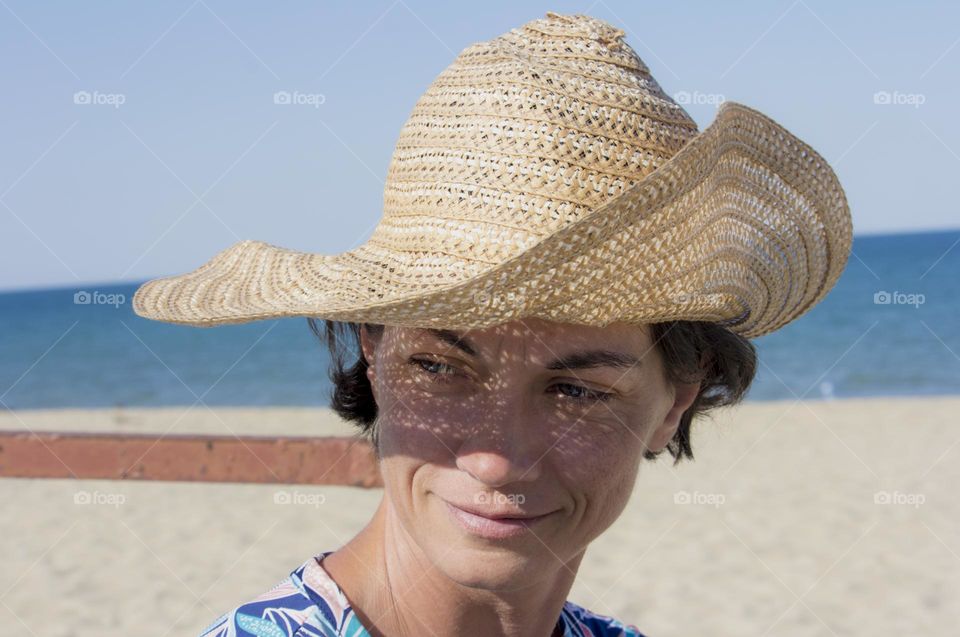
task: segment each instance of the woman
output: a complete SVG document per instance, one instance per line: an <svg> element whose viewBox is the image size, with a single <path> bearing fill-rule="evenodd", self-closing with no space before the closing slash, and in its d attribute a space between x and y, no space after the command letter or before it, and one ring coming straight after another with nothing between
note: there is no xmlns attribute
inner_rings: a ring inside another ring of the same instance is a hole
<svg viewBox="0 0 960 637"><path fill-rule="evenodd" d="M847 262L851 237L850 210L834 173L816 152L768 117L739 104L725 103L704 132L659 86L618 29L589 16L550 14L492 40L467 47L424 93L401 132L385 185L384 215L367 244L339 255L306 254L251 240L234 244L191 273L147 282L133 298L136 313L155 320L204 326L303 315L331 348L334 408L372 439L384 481L383 499L367 526L342 547L311 557L273 589L219 617L203 635L517 635L641 635L636 627L566 601L587 546L618 518L633 489L641 462L668 450L675 460L692 456L689 425L703 410L740 401L755 374L755 354L749 338L772 332L806 312L827 294Z"/></svg>

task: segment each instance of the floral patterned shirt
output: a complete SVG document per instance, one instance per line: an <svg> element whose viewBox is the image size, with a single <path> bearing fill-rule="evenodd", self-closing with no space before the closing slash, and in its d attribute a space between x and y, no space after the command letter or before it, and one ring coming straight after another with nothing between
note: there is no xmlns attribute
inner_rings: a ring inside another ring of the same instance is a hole
<svg viewBox="0 0 960 637"><path fill-rule="evenodd" d="M322 560L334 551L327 551L309 559L273 588L250 601L242 604L219 617L202 632L200 637L371 637L353 610L344 593L321 564ZM563 637L644 637L636 626L624 624L614 618L593 613L567 600L556 623L563 629Z"/></svg>

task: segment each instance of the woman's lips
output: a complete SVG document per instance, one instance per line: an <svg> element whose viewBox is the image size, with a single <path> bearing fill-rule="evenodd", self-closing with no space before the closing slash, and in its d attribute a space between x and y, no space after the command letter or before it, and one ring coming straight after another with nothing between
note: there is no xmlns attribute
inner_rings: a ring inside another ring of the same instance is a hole
<svg viewBox="0 0 960 637"><path fill-rule="evenodd" d="M551 515L550 513L534 517L522 518L511 518L507 517L489 518L460 508L448 502L444 501L454 521L460 525L463 529L475 535L490 539L503 539L518 536L528 532L529 526Z"/></svg>

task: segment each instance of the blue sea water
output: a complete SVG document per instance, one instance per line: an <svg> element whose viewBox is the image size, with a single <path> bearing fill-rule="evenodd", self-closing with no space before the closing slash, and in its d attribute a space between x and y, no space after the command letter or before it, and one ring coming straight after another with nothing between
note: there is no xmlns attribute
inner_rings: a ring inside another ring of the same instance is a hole
<svg viewBox="0 0 960 637"><path fill-rule="evenodd" d="M130 303L136 284L19 291L0 294L0 403L12 409L63 407L157 406L188 405L201 401L209 405L325 405L329 399L328 355L302 318L202 328L166 324L143 319L133 314ZM761 361L759 372L746 400L902 395L960 394L960 231L856 237L847 269L827 298L802 317L778 331L755 340Z"/></svg>

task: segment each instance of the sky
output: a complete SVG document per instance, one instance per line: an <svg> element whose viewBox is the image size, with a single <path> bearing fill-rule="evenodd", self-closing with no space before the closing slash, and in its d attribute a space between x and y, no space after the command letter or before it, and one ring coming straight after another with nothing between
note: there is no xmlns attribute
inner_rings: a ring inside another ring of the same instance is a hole
<svg viewBox="0 0 960 637"><path fill-rule="evenodd" d="M680 101L702 130L713 120L719 99L735 100L764 112L816 149L836 170L851 205L856 235L960 228L955 186L960 172L960 129L955 121L960 88L960 3L791 0L756 2L649 2L604 0L575 2L422 2L414 0L261 3L191 0L149 3L0 1L0 73L4 86L0 115L0 290L129 282L190 271L239 240L256 239L292 249L333 254L354 248L370 236L381 214L383 180L399 131L421 93L465 46L494 37L550 12L589 14L619 27L665 91Z"/></svg>

